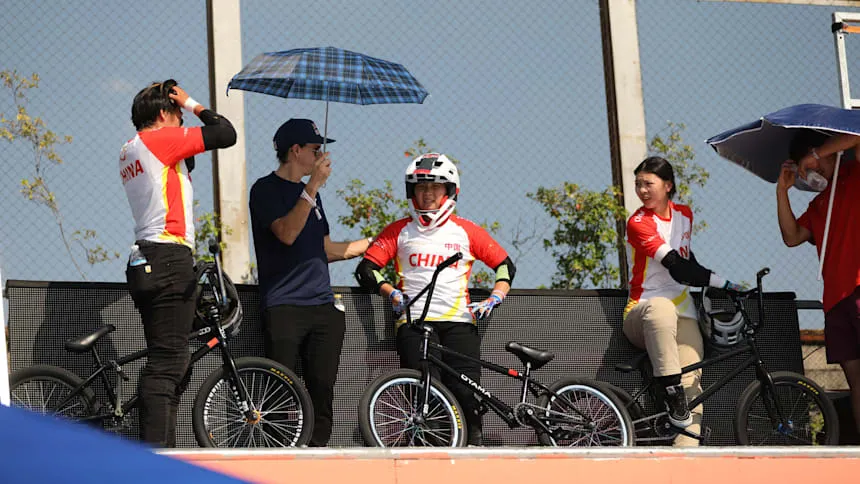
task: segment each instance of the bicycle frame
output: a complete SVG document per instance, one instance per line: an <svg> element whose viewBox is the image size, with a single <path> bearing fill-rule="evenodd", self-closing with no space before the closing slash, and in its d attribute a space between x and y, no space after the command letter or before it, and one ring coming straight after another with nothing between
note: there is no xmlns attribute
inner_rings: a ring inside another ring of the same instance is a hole
<svg viewBox="0 0 860 484"><path fill-rule="evenodd" d="M82 421L104 421L108 419L121 419L137 405L140 399L139 394L135 394L125 402L122 401L121 385L123 380L128 380L122 369L123 365L140 359L148 355L148 349L143 349L117 359L103 363L94 345L91 350L97 369L56 406L61 407L88 387L98 378L103 382L113 413L100 413L80 419ZM207 326L188 334L189 342L213 332L212 338L207 341L191 355L188 367L181 381L188 379L196 362L216 348L221 349L222 365L228 377L232 392L238 400L239 407L248 419L254 420L257 416L246 387L241 380L233 358L227 346L227 335L220 324L220 317L207 315ZM214 257L218 281L218 288L212 288L217 307L224 307L227 299L226 292L217 244L210 244L210 250ZM117 372L116 385L112 385L106 373L109 368Z"/></svg>
<svg viewBox="0 0 860 484"><path fill-rule="evenodd" d="M468 356L425 338L426 345L422 349L423 353L421 361L422 383L424 387L423 399L419 401L419 413L423 418L430 396L430 384L432 376L430 368L431 363L441 370L463 382L474 390L473 398L481 405L485 405L495 413L511 428L517 428L522 426L515 413L513 408L501 400L465 374L455 370L439 358L428 352L430 348L477 363L482 367L502 375L522 381L519 403L525 403L529 392L537 399L542 393L555 394L549 388L530 377L531 368L528 364L524 372L500 366L490 362ZM536 417L532 422L548 433L549 429ZM481 394L480 398L475 394Z"/></svg>
<svg viewBox="0 0 860 484"><path fill-rule="evenodd" d="M429 367L431 363L475 390L472 397L476 399L480 405L485 405L493 411L513 429L523 425L518 418L513 408L499 399L468 376L455 370L434 355L427 352L430 348L477 363L482 367L511 378L519 379L523 382L520 394L520 404L526 403L527 392L531 392L536 398L545 393L558 397L556 393L530 377L531 365L527 363L524 373L469 356L429 340L430 330L422 327L429 309L429 305L438 275L445 268L453 264L462 258L462 254L458 252L437 266L429 284L422 289L416 296L405 305L406 324L423 331L420 362L424 391L418 404L420 418L426 417L430 395L432 374ZM412 321L410 308L426 291L427 295L421 316L418 320ZM530 411L526 415L536 430L551 433L550 429ZM566 407L572 410L586 421L589 419L576 408L563 400L559 399ZM478 397L476 392L483 396Z"/></svg>
<svg viewBox="0 0 860 484"><path fill-rule="evenodd" d="M757 288L730 297L734 305L741 313L750 328L747 332L744 343L738 348L733 349L719 355L682 368L681 375L700 369L705 368L741 355L749 355L742 362L709 386L698 396L688 403L688 408L692 409L701 404L752 365L756 370L756 378L762 385L765 406L772 423L776 425L785 424L785 420L775 400L775 387L772 379L761 358L756 342L756 335L764 325L764 309L762 285L762 278L769 273L769 269L765 268L757 273ZM758 324L753 324L744 306L744 302L755 294L758 300L759 320ZM646 392L650 392L654 396L655 380L652 376L646 380L644 387L633 395L633 402L637 401ZM653 419L659 416L661 412L638 419L636 423ZM696 438L700 438L685 429L676 429L681 433Z"/></svg>

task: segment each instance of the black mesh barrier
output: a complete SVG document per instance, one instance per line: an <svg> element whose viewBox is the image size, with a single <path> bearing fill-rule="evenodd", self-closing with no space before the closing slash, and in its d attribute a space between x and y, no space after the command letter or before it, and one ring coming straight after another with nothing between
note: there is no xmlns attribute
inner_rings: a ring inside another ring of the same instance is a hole
<svg viewBox="0 0 860 484"><path fill-rule="evenodd" d="M555 352L557 358L533 374L546 385L560 378L576 376L608 381L630 392L642 388L640 375L615 372L614 366L639 353L624 338L619 327L627 293L616 290L583 291L513 290L489 321L480 323L483 358L503 366L520 369L521 363L503 347L510 340ZM114 324L118 330L98 343L99 354L106 359L122 356L145 347L138 315L122 283L52 283L9 280L7 284L12 370L36 364L58 365L84 377L91 371L93 363L90 355L65 352L62 342L97 329L104 324ZM352 288L338 287L346 307L347 330L339 370L335 404L335 424L330 446L362 446L357 424L357 406L361 393L374 378L399 366L393 342L393 319L387 303L380 297ZM768 293L765 298L766 323L758 338L762 357L769 370L803 371L796 306L793 293ZM750 368L705 403L705 425L712 429L711 445L734 445L732 422L737 398L755 376ZM229 343L235 357L263 354L256 286L238 286L246 315L239 335ZM220 365L220 354L215 350L196 364L178 419L177 446L196 447L191 428L191 405L202 380ZM490 445L533 445L536 441L532 430L511 430L491 412L485 416L485 444ZM481 385L510 404L517 402L520 389L518 381L484 370ZM703 380L705 387L732 369L735 359L705 369ZM131 379L121 386L126 397L134 392L142 360L124 366ZM133 437L137 435L136 413L121 433ZM94 385L98 398L107 398L99 382ZM758 308L752 303L748 309L752 317L758 319ZM486 292L475 292L473 300L486 296Z"/></svg>

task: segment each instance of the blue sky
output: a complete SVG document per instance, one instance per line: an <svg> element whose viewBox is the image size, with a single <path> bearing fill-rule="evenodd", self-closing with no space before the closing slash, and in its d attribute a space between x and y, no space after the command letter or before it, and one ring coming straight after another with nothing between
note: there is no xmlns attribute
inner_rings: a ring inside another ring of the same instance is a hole
<svg viewBox="0 0 860 484"><path fill-rule="evenodd" d="M332 219L348 210L334 193L356 177L373 188L389 178L401 195L406 150L417 138L461 160L462 184L458 213L477 221L500 221L499 241L508 247L516 232L549 237L549 219L524 194L568 180L598 191L611 182L597 0L515 2L504 0L413 2L391 0L294 2L245 0L241 8L243 60L247 63L256 53L329 44L403 63L431 93L423 105L330 105L329 124L334 171L321 195ZM801 299L821 296L813 248L784 249L776 226L774 187L718 157L702 142L708 137L788 105L809 102L840 104L830 13L860 9L666 0L638 1L639 33L648 138L672 121L686 124L685 141L695 147L696 161L711 173L711 181L694 195L710 228L692 242L700 261L729 279L750 281L759 266L771 266L768 289L796 291ZM0 26L0 68L40 74L43 86L31 96L30 111L45 118L51 130L74 136L74 142L59 149L66 163L48 172L69 228L95 228L105 246L123 253L122 259L88 269L89 280L122 281L124 257L132 238L132 221L116 168L118 148L135 133L129 119L131 97L150 81L174 77L198 100L208 105L205 1L62 1L1 2L7 22ZM39 280L79 280L68 262L49 213L18 195L17 186L27 174L28 152L21 144L0 144L5 163L0 172L5 210L0 215L0 261L5 278ZM246 93L246 154L249 184L276 167L270 139L278 125L289 117L309 117L322 124L325 104ZM551 282L553 259L538 243L517 256L517 287L528 288ZM212 208L212 182L208 156L200 156L194 176L195 196L205 211ZM352 261L332 265L333 283L354 286ZM333 222L332 238L347 239L359 235ZM792 198L797 213L804 208L810 196L796 193ZM860 42L849 41L849 60L856 65ZM8 96L0 98L0 112L9 113Z"/></svg>

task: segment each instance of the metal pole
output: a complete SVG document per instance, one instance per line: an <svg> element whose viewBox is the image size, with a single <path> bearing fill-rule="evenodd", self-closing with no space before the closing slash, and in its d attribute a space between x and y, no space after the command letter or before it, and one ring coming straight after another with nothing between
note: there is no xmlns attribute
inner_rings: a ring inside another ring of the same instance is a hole
<svg viewBox="0 0 860 484"><path fill-rule="evenodd" d="M858 0L706 0L704 1L719 2L752 3L786 4L821 6L843 6L854 7L858 6Z"/></svg>
<svg viewBox="0 0 860 484"><path fill-rule="evenodd" d="M641 205L635 194L634 168L643 160L647 153L647 145L636 17L635 0L600 0L600 11L608 121L613 184L621 189L621 198L629 216ZM618 247L621 288L626 288L628 273L625 242L626 221L618 223Z"/></svg>
<svg viewBox="0 0 860 484"><path fill-rule="evenodd" d="M230 79L242 69L240 0L207 0L210 100L213 109L230 120L237 132L237 142L233 147L213 152L213 178L214 208L221 222L221 240L227 244L223 252L224 271L236 282L249 273L250 261L249 225L248 218L248 196L244 123L244 98L243 91L236 89L227 96L226 87ZM228 228L230 233L223 229Z"/></svg>
<svg viewBox="0 0 860 484"><path fill-rule="evenodd" d="M2 318L2 331L0 331L0 405L10 406L10 389L8 360L7 358L8 350L6 338L7 319L4 307L5 288L1 287L2 293L0 296L0 318ZM2 274L0 274L0 281L2 281Z"/></svg>

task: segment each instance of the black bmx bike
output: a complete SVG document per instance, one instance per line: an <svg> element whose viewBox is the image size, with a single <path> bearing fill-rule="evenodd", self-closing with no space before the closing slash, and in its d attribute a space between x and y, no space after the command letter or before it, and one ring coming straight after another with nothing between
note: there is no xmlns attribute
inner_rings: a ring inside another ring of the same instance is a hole
<svg viewBox="0 0 860 484"><path fill-rule="evenodd" d="M520 371L464 355L431 340L432 326L424 323L438 274L463 256L457 253L437 266L429 284L410 300L405 309L407 323L422 332L421 355L421 370L401 369L377 377L363 393L359 405L359 420L361 435L368 445L382 447L463 447L467 441L466 423L459 403L451 390L431 376L431 364L468 385L482 415L491 409L511 428L532 427L540 444L550 446L629 446L635 443L634 427L622 401L618 397L595 382L579 378L563 378L547 386L534 379L531 372L549 363L554 357L552 353L510 341L505 347L523 363L524 370ZM466 375L455 370L432 353L428 349L458 356L480 364L484 368L521 382L520 399L512 408ZM416 320L412 320L409 307L427 292L422 315ZM536 404L528 401L529 393L536 399Z"/></svg>
<svg viewBox="0 0 860 484"><path fill-rule="evenodd" d="M272 360L255 357L234 358L228 348L228 341L238 334L242 319L242 309L236 288L221 268L217 244L211 243L210 247L215 263L200 263L195 270L198 284L195 329L189 336L189 342L199 341L203 344L192 353L185 381L189 378L193 367L203 356L216 349L220 350L223 364L205 379L195 397L192 410L193 433L198 444L203 447L288 447L306 445L312 436L313 410L309 394L292 371ZM130 427L130 412L138 406L140 398L136 393L127 398L122 391L122 382L130 380L122 366L147 356L146 348L113 360L104 361L97 350L99 340L116 330L115 326L107 324L91 333L66 342L65 349L73 353L91 353L95 369L84 379L62 367L39 365L25 368L12 373L10 381L12 404L41 413L60 416L77 422L86 422L109 431L119 431ZM95 381L101 381L108 399L101 402L93 388Z"/></svg>
<svg viewBox="0 0 860 484"><path fill-rule="evenodd" d="M748 368L755 367L755 379L744 390L737 401L733 423L735 440L740 445L764 446L837 445L839 440L839 427L836 409L822 388L810 379L798 373L782 371L769 372L762 361L757 344L757 335L764 325L765 315L762 286L762 278L769 273L769 268L764 268L756 274L757 287L744 291L724 290L731 304L731 310L712 312L710 316L700 315L700 319L710 317L727 321L736 317L742 318L738 340L730 346L724 344L719 348L713 338L704 335L707 346L721 350L716 355L681 369L684 374L728 360L737 359L737 365L704 390L702 394L687 403L691 410L709 398ZM679 433L708 444L709 434L707 427L700 434L672 426L663 407L663 396L652 374L647 353L643 352L627 362L616 365L616 370L627 373L639 370L644 382L642 389L632 395L619 388L608 385L624 402L634 422L638 445L670 445ZM750 317L744 303L751 297L756 297L759 317L756 322ZM645 408L660 409L652 414L646 413Z"/></svg>

